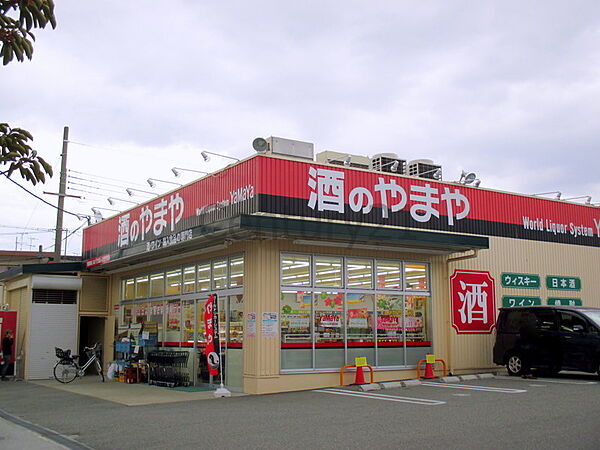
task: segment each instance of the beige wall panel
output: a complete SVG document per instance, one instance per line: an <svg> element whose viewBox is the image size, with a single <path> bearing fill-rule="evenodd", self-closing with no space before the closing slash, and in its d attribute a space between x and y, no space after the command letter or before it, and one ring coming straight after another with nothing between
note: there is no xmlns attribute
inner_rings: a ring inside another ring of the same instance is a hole
<svg viewBox="0 0 600 450"><path fill-rule="evenodd" d="M256 241L249 244L246 251L245 264L246 279L245 286L245 312L255 312L257 320L256 338L245 337L244 344L245 377L279 377L279 337L263 338L262 333L262 312L279 312L279 281L278 277L279 257L277 246L271 241ZM251 379L247 382L252 384Z"/></svg>
<svg viewBox="0 0 600 450"><path fill-rule="evenodd" d="M433 336L433 351L436 357L443 359L448 363L451 358L451 349L449 337L449 330L451 327L451 318L450 314L451 310L449 300L450 296L447 269L446 256L436 256L430 259L431 265L431 303L430 326Z"/></svg>
<svg viewBox="0 0 600 450"><path fill-rule="evenodd" d="M490 238L490 249L479 251L477 258L458 261L449 264L449 277L457 269L482 270L489 271L494 279L496 288L496 306L501 308L503 295L537 296L542 298L542 304L547 304L547 297L581 298L584 306L600 307L600 279L597 274L600 263L600 249L591 247L503 238ZM492 360L495 334L481 335L457 335L454 330L450 329L453 352L452 366L455 371L495 367ZM539 274L542 286L540 290L503 288L501 284L501 276L502 272ZM580 277L582 284L582 291L555 291L546 289L546 275L558 275Z"/></svg>
<svg viewBox="0 0 600 450"><path fill-rule="evenodd" d="M340 376L339 372L329 372L325 373L305 374L286 374L278 377L253 379L248 381L248 385L252 390L247 393L259 394L263 394L288 391L293 391L313 389L335 387L340 386ZM397 380L412 379L416 377L416 370L374 371L374 382L396 381ZM355 371L346 371L344 377L344 385L348 385L353 383L355 378ZM370 382L370 371L365 367L364 372L365 381Z"/></svg>
<svg viewBox="0 0 600 450"><path fill-rule="evenodd" d="M79 310L82 312L107 313L108 309L108 277L86 276L82 276L82 289L80 295Z"/></svg>

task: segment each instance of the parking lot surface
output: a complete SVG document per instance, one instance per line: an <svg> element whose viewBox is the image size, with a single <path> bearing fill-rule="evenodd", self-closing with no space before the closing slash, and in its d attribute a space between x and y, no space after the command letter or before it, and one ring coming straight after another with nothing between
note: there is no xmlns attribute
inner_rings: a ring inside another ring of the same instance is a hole
<svg viewBox="0 0 600 450"><path fill-rule="evenodd" d="M130 406L24 382L3 384L1 409L6 413L50 429L94 449L128 448L133 449L234 447L243 448L362 448L375 446L379 448L544 449L600 449L598 418L600 414L600 382L591 375L566 374L553 378L526 379L507 377L451 383L444 383L434 380L412 387L363 392L354 387L334 388L279 394Z"/></svg>

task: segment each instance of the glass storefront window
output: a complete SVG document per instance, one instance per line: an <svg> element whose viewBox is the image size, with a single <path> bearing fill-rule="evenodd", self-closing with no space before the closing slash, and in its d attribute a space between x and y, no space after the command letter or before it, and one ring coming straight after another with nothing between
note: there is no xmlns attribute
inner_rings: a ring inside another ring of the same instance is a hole
<svg viewBox="0 0 600 450"><path fill-rule="evenodd" d="M147 322L144 324L143 331L148 331L150 340L154 340L154 339L158 342L163 342L164 338L163 331L163 320L164 306L162 301L154 301L149 304L148 311L148 317Z"/></svg>
<svg viewBox="0 0 600 450"><path fill-rule="evenodd" d="M181 315L182 309L180 300L172 300L167 302L166 311L166 324L165 341L170 346L179 345L181 338Z"/></svg>
<svg viewBox="0 0 600 450"><path fill-rule="evenodd" d="M338 257L314 256L315 266L315 286L324 287L343 287L342 270L342 257Z"/></svg>
<svg viewBox="0 0 600 450"><path fill-rule="evenodd" d="M406 263L404 267L405 279L405 290L428 290L428 286L427 267L425 264Z"/></svg>
<svg viewBox="0 0 600 450"><path fill-rule="evenodd" d="M223 289L227 287L227 259L220 259L213 262L212 267L212 272L213 278L212 283L213 289Z"/></svg>
<svg viewBox="0 0 600 450"><path fill-rule="evenodd" d="M147 317L149 305L146 301L142 303L137 303L132 305L133 309L132 318L132 325L139 325L143 324L147 321ZM142 328L138 326L136 336Z"/></svg>
<svg viewBox="0 0 600 450"><path fill-rule="evenodd" d="M347 357L346 364L354 364L354 358L359 357L367 357L367 362L373 366L375 362L374 329L374 294L355 294L349 293L346 300L347 304L346 315L347 339Z"/></svg>
<svg viewBox="0 0 600 450"><path fill-rule="evenodd" d="M299 291L283 291L280 296L281 332L281 345L282 349L281 364L281 369L287 369L308 368L312 367L312 329L311 324L312 294Z"/></svg>
<svg viewBox="0 0 600 450"><path fill-rule="evenodd" d="M369 364L380 366L414 366L431 347L427 317L430 299L429 292L418 293L414 291L429 291L430 268L429 264L367 258L281 253L281 297L280 301L281 351L281 370L308 369L331 369L346 364L353 364L356 357L366 357ZM288 287L293 283L310 285L302 288ZM340 288L345 286L348 291L338 292Z"/></svg>
<svg viewBox="0 0 600 450"><path fill-rule="evenodd" d="M228 340L226 353L227 367L226 374L226 384L234 386L243 386L243 343L244 321L244 295L239 295L233 295L228 297L229 311L228 317L229 325Z"/></svg>
<svg viewBox="0 0 600 450"><path fill-rule="evenodd" d="M244 282L244 256L233 258L230 259L229 268L229 287L234 287L243 286Z"/></svg>
<svg viewBox="0 0 600 450"><path fill-rule="evenodd" d="M311 284L310 271L310 256L306 255L283 254L281 260L281 284L289 286L307 286Z"/></svg>
<svg viewBox="0 0 600 450"><path fill-rule="evenodd" d="M371 259L364 259L348 258L346 262L347 274L347 287L357 289L361 288L368 289L372 289L373 285L373 267Z"/></svg>
<svg viewBox="0 0 600 450"><path fill-rule="evenodd" d="M142 277L137 277L135 281L135 297L136 299L140 299L147 298L148 296L148 276L144 276Z"/></svg>
<svg viewBox="0 0 600 450"><path fill-rule="evenodd" d="M196 300L188 300L182 302L182 313L183 341L184 345L189 346L193 346L195 335L196 324L195 317L195 308Z"/></svg>
<svg viewBox="0 0 600 450"><path fill-rule="evenodd" d="M406 296L405 301L405 322L406 338L407 342L413 343L429 341L427 327L427 307L428 297L422 296Z"/></svg>
<svg viewBox="0 0 600 450"><path fill-rule="evenodd" d="M164 273L156 273L150 275L150 297L160 297L164 295Z"/></svg>
<svg viewBox="0 0 600 450"><path fill-rule="evenodd" d="M188 266L183 269L183 293L191 293L195 292L196 276L196 266Z"/></svg>
<svg viewBox="0 0 600 450"><path fill-rule="evenodd" d="M121 315L122 318L118 325L119 327L118 332L121 333L127 331L132 321L132 305L130 304L121 305L122 312Z"/></svg>
<svg viewBox="0 0 600 450"><path fill-rule="evenodd" d="M170 271L166 273L166 295L177 295L181 293L181 282L182 284L181 276L182 272L181 269Z"/></svg>
<svg viewBox="0 0 600 450"><path fill-rule="evenodd" d="M402 296L392 295L377 295L377 325L378 355L378 365L400 365L404 364L404 354L403 349L404 345L403 326L403 305Z"/></svg>
<svg viewBox="0 0 600 450"><path fill-rule="evenodd" d="M377 261L376 288L381 289L400 289L402 285L402 281L401 262L397 261Z"/></svg>
<svg viewBox="0 0 600 450"><path fill-rule="evenodd" d="M197 272L197 292L208 291L211 289L211 267L210 263L205 263L207 264L202 264L198 265Z"/></svg>
<svg viewBox="0 0 600 450"><path fill-rule="evenodd" d="M132 278L133 279L129 279L123 280L123 299L126 300L130 300L134 299L135 280Z"/></svg>
<svg viewBox="0 0 600 450"><path fill-rule="evenodd" d="M314 293L314 324L315 346L315 367L320 368L329 368L340 367L345 364L344 351L344 293L339 293L322 292L318 293Z"/></svg>
<svg viewBox="0 0 600 450"><path fill-rule="evenodd" d="M229 343L243 343L244 319L244 295L236 295L234 296L229 296Z"/></svg>

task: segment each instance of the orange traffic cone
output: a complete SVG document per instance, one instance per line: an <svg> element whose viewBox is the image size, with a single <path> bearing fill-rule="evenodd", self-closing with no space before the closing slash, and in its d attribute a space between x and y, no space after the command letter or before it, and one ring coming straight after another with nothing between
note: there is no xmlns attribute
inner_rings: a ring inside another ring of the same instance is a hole
<svg viewBox="0 0 600 450"><path fill-rule="evenodd" d="M425 373L423 377L425 379L430 379L435 378L435 376L433 368L433 363L426 361L426 364Z"/></svg>
<svg viewBox="0 0 600 450"><path fill-rule="evenodd" d="M364 374L363 372L363 368L362 366L358 366L356 370L355 382L353 383L356 385L360 385L365 384Z"/></svg>

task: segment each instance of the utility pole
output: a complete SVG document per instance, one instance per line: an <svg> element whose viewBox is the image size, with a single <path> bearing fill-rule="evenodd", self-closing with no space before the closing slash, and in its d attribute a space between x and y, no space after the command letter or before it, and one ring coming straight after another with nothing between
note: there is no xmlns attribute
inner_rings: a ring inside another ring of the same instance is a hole
<svg viewBox="0 0 600 450"><path fill-rule="evenodd" d="M69 128L65 125L63 135L63 141L61 159L61 163L60 180L58 198L58 205L55 236L54 257L54 262L61 262L61 244L62 238L63 216L64 202L66 191L67 163L68 138L69 132Z"/></svg>

